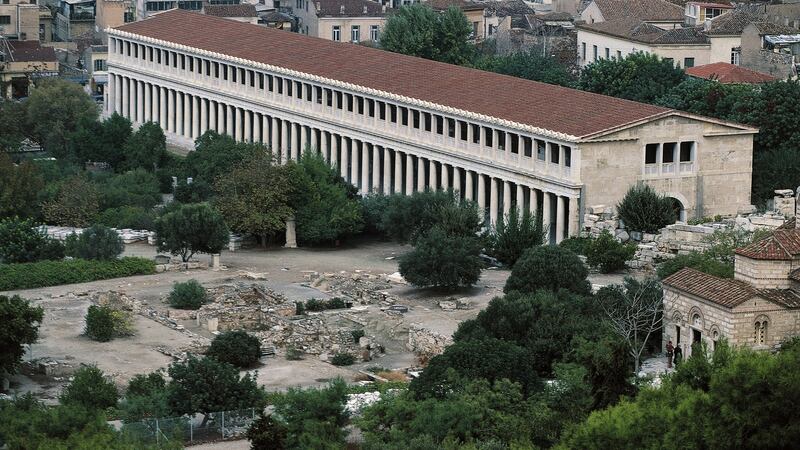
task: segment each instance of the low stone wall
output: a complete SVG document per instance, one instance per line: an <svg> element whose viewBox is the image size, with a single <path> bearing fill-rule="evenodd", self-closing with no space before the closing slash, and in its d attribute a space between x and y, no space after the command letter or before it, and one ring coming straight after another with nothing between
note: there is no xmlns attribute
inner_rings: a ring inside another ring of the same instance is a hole
<svg viewBox="0 0 800 450"><path fill-rule="evenodd" d="M423 359L429 359L444 352L445 348L452 343L452 338L423 327L422 325L414 323L410 325L408 333L407 349Z"/></svg>

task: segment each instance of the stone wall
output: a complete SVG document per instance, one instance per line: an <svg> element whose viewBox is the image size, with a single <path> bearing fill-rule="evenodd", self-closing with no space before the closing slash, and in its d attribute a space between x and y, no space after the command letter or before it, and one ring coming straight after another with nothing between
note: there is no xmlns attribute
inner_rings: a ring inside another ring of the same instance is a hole
<svg viewBox="0 0 800 450"><path fill-rule="evenodd" d="M800 310L788 310L766 300L756 297L741 304L734 308L733 332L734 336L730 343L738 345L746 345L758 349L772 348L788 337L800 335ZM766 338L766 344L757 346L754 342L754 326L756 318L766 317L768 324Z"/></svg>
<svg viewBox="0 0 800 450"><path fill-rule="evenodd" d="M683 352L684 357L688 357L691 353L692 338L692 329L696 329L702 333L701 338L707 345L709 349L713 349L713 341L723 337L731 342L735 339L735 334L733 314L731 310L670 288L664 287L664 314L663 348L670 339L676 347L680 346ZM699 315L700 319L696 324L693 319L695 315ZM678 333L676 327L680 327L680 342L678 342Z"/></svg>
<svg viewBox="0 0 800 450"><path fill-rule="evenodd" d="M800 262L792 261L768 260L760 260L748 258L740 255L736 255L735 260L735 278L749 283L756 288L763 289L787 289L792 286L788 277L790 272L797 267Z"/></svg>
<svg viewBox="0 0 800 450"><path fill-rule="evenodd" d="M425 328L420 324L410 324L408 335L407 349L413 352L422 359L429 359L437 355L441 354L448 345L452 344L452 338L448 337L429 329Z"/></svg>

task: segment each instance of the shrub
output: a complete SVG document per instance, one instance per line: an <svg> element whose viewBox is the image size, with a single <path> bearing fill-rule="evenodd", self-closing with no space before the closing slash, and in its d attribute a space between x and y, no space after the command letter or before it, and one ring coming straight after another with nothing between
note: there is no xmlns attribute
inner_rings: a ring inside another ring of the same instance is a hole
<svg viewBox="0 0 800 450"><path fill-rule="evenodd" d="M85 407L89 409L105 409L117 405L118 393L116 387L112 381L106 378L103 372L95 366L86 366L80 368L74 375L73 380L66 387L60 397L60 401L65 404L77 404Z"/></svg>
<svg viewBox="0 0 800 450"><path fill-rule="evenodd" d="M578 255L585 255L587 247L592 240L592 237L584 237L572 236L562 241L559 246L565 249L569 250Z"/></svg>
<svg viewBox="0 0 800 450"><path fill-rule="evenodd" d="M631 187L618 205L618 214L627 229L649 233L656 233L660 229L676 221L676 214L673 208L672 200L656 193L652 187L643 184L639 184Z"/></svg>
<svg viewBox="0 0 800 450"><path fill-rule="evenodd" d="M561 289L566 289L579 294L586 294L590 292L590 285L587 280L588 270L581 260L572 251L556 246L542 246L532 248L526 251L514 266L504 288L504 292L518 291L522 293L532 293L542 289L557 291Z"/></svg>
<svg viewBox="0 0 800 450"><path fill-rule="evenodd" d="M671 259L665 261L658 265L657 270L657 275L661 280L686 267L689 267L708 274L724 278L733 278L734 274L734 264L723 262L715 258L708 253L693 252L683 255L679 255Z"/></svg>
<svg viewBox="0 0 800 450"><path fill-rule="evenodd" d="M119 229L154 230L156 216L153 211L142 207L134 206L122 206L122 207L106 209L99 214L96 220L97 223L110 227Z"/></svg>
<svg viewBox="0 0 800 450"><path fill-rule="evenodd" d="M338 297L334 297L327 301L326 308L329 309L342 309L346 307L344 300Z"/></svg>
<svg viewBox="0 0 800 450"><path fill-rule="evenodd" d="M280 422L273 419L272 415L266 415L262 414L251 424L247 431L246 436L250 442L252 449L261 450L259 449L284 450L287 448L286 443L288 432L287 427Z"/></svg>
<svg viewBox="0 0 800 450"><path fill-rule="evenodd" d="M182 309L189 309L196 310L206 303L207 299L207 292L197 280L192 279L185 282L175 284L172 291L169 296L169 303L171 307Z"/></svg>
<svg viewBox="0 0 800 450"><path fill-rule="evenodd" d="M63 182L59 188L56 196L51 200L44 202L42 206L43 216L47 223L65 226L83 227L89 225L98 212L99 206L99 193L96 186L80 176L76 176Z"/></svg>
<svg viewBox="0 0 800 450"><path fill-rule="evenodd" d="M303 308L296 307L296 311L297 315L304 314L306 310L308 311L316 311L314 312L322 311L330 309L341 309L346 307L344 300L338 297L335 297L328 300L311 299L306 302Z"/></svg>
<svg viewBox="0 0 800 450"><path fill-rule="evenodd" d="M508 216L498 218L496 226L491 235L490 242L491 255L508 266L513 266L525 250L532 247L542 245L544 241L545 235L541 219L529 211L525 211L520 215L516 208L512 208Z"/></svg>
<svg viewBox="0 0 800 450"><path fill-rule="evenodd" d="M187 261L197 252L212 254L217 253L229 242L229 232L221 215L207 204L200 203L198 204L178 205L174 208L168 210L161 215L156 222L156 239L158 251L168 251L174 255L181 255L183 262Z"/></svg>
<svg viewBox="0 0 800 450"><path fill-rule="evenodd" d="M417 240L414 249L400 258L399 263L399 271L408 282L417 287L431 287L452 290L462 286L471 286L478 281L483 265L480 259L481 243L476 236L449 234L437 225Z"/></svg>
<svg viewBox="0 0 800 450"><path fill-rule="evenodd" d="M351 334L355 343L359 343L360 339L360 338L365 336L365 332L361 329L356 329L358 330L353 330L352 329Z"/></svg>
<svg viewBox="0 0 800 450"><path fill-rule="evenodd" d="M77 259L66 261L42 261L33 263L15 264L0 264L0 291L9 290L26 289L67 284L78 283L114 278L155 273L155 264L152 260L136 257L126 257L119 259L104 261L97 261Z"/></svg>
<svg viewBox="0 0 800 450"><path fill-rule="evenodd" d="M246 368L251 367L257 363L260 357L261 347L260 340L244 331L229 331L216 336L211 343L206 355L217 359L222 362L228 363L240 368Z"/></svg>
<svg viewBox="0 0 800 450"><path fill-rule="evenodd" d="M180 180L174 190L174 199L182 203L197 203L206 201L211 197L213 192L211 186L203 180L193 180L193 182L187 184L186 180Z"/></svg>
<svg viewBox="0 0 800 450"><path fill-rule="evenodd" d="M611 273L625 268L625 263L632 258L636 250L636 246L632 244L624 244L619 242L605 229L599 237L590 241L586 247L587 262L590 266L598 268L603 273Z"/></svg>
<svg viewBox="0 0 800 450"><path fill-rule="evenodd" d="M65 242L66 254L71 257L90 260L110 260L118 257L124 249L124 244L121 238L116 231L102 225L94 225L84 230L79 236L73 232L68 237Z"/></svg>
<svg viewBox="0 0 800 450"><path fill-rule="evenodd" d="M103 342L109 341L116 337L133 335L133 327L130 313L124 311L116 310L108 306L99 306L91 305L85 317L85 335L96 341Z"/></svg>
<svg viewBox="0 0 800 450"><path fill-rule="evenodd" d="M43 229L39 227L31 220L5 219L0 222L0 264L24 263L45 260L59 260L64 258L64 247L59 241L49 238Z"/></svg>
<svg viewBox="0 0 800 450"><path fill-rule="evenodd" d="M100 194L100 209L116 208L126 206L133 206L145 208L151 208L162 201L162 196L160 192L158 179L155 175L142 169L138 169L103 179L99 182Z"/></svg>
<svg viewBox="0 0 800 450"><path fill-rule="evenodd" d="M331 363L336 366L347 366L351 365L355 363L355 358L353 355L346 353L337 353L331 358Z"/></svg>
<svg viewBox="0 0 800 450"><path fill-rule="evenodd" d="M305 315L306 308L304 303L302 302L295 302L296 309L295 311L295 315Z"/></svg>
<svg viewBox="0 0 800 450"><path fill-rule="evenodd" d="M286 359L292 361L297 360L301 360L304 352L293 345L290 345L286 347Z"/></svg>
<svg viewBox="0 0 800 450"><path fill-rule="evenodd" d="M307 300L305 304L305 309L308 311L322 311L326 309L324 300L312 299Z"/></svg>

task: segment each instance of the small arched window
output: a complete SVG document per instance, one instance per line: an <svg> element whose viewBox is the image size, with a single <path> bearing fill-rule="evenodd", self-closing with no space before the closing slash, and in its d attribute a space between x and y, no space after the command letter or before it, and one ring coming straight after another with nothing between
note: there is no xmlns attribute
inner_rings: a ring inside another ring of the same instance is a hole
<svg viewBox="0 0 800 450"><path fill-rule="evenodd" d="M766 320L755 321L754 328L754 343L757 345L765 345L767 341L767 337L768 321Z"/></svg>

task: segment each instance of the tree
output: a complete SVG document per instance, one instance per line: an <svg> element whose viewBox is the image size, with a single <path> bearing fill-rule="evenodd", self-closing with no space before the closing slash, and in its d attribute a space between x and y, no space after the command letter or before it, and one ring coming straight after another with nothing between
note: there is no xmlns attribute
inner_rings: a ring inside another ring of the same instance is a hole
<svg viewBox="0 0 800 450"><path fill-rule="evenodd" d="M732 120L737 99L751 93L754 89L752 85L742 84L724 84L717 81L691 77L687 77L684 81L675 86L655 101L657 105L701 115L727 120Z"/></svg>
<svg viewBox="0 0 800 450"><path fill-rule="evenodd" d="M118 398L117 388L111 380L107 379L103 372L95 366L84 366L76 371L71 382L65 388L60 397L60 402L67 404L74 403L91 410L96 409L103 409L116 406Z"/></svg>
<svg viewBox="0 0 800 450"><path fill-rule="evenodd" d="M414 286L421 287L432 287L453 290L463 286L471 286L478 281L483 265L480 259L481 243L477 237L449 235L443 230L435 226L418 239L413 250L399 258L399 270L403 277Z"/></svg>
<svg viewBox="0 0 800 450"><path fill-rule="evenodd" d="M415 192L410 196L396 194L386 197L385 201L376 202L375 207L384 209L378 212L370 212L371 217L379 217L376 226L388 236L403 243L414 242L429 230L436 226L443 230L447 235L458 236L474 236L482 229L482 224L476 203L464 200L460 202L452 191L435 191L427 190Z"/></svg>
<svg viewBox="0 0 800 450"><path fill-rule="evenodd" d="M26 136L25 129L25 112L23 103L3 98L0 101L0 130L4 131L0 135L0 154L12 151L17 150Z"/></svg>
<svg viewBox="0 0 800 450"><path fill-rule="evenodd" d="M525 211L521 213L515 208L513 208L507 216L499 218L491 235L490 242L491 254L503 263L509 266L513 266L526 249L544 244L545 232L541 218L535 212Z"/></svg>
<svg viewBox="0 0 800 450"><path fill-rule="evenodd" d="M246 438L250 441L252 450L287 450L286 443L288 431L286 426L281 422L275 419L272 414L262 414L250 425L247 431Z"/></svg>
<svg viewBox="0 0 800 450"><path fill-rule="evenodd" d="M76 176L67 180L59 187L57 197L43 204L42 209L45 220L49 223L65 226L80 227L88 226L99 210L99 195L95 186L83 177Z"/></svg>
<svg viewBox="0 0 800 450"><path fill-rule="evenodd" d="M229 232L221 215L205 202L197 204L179 205L171 210L166 212L157 219L155 228L157 247L158 251L168 251L174 255L180 255L183 262L189 261L194 254L198 252L212 254L219 253L229 241Z"/></svg>
<svg viewBox="0 0 800 450"><path fill-rule="evenodd" d="M270 235L280 232L285 229L285 222L294 212L290 205L293 183L285 166L274 165L270 154L260 153L251 158L235 165L230 172L218 178L214 185L215 192L214 205L226 219L228 225L234 232L254 234L261 237L264 245Z"/></svg>
<svg viewBox="0 0 800 450"><path fill-rule="evenodd" d="M554 246L541 246L527 249L514 266L504 288L504 292L518 291L522 293L533 293L541 289L556 291L564 289L580 294L588 294L591 290L587 279L588 271L577 255L566 249Z"/></svg>
<svg viewBox="0 0 800 450"><path fill-rule="evenodd" d="M442 13L435 12L429 6L420 4L413 4L401 8L389 18L382 32L380 44L383 49L393 52L461 65L467 64L473 59L475 51L473 46L468 41L473 30L463 13L457 7L451 7Z"/></svg>
<svg viewBox="0 0 800 450"><path fill-rule="evenodd" d="M190 309L194 310L198 309L207 302L208 296L206 291L197 280L192 279L185 282L175 283L168 299L171 307L182 309Z"/></svg>
<svg viewBox="0 0 800 450"><path fill-rule="evenodd" d="M656 233L662 228L675 222L677 217L670 199L655 192L653 188L645 184L637 184L630 187L617 207L618 213L626 228L630 230L648 233Z"/></svg>
<svg viewBox="0 0 800 450"><path fill-rule="evenodd" d="M109 163L116 171L121 169L126 156L123 150L125 144L133 132L131 121L114 112L110 117L101 122L89 117L83 118L76 128L68 137L68 152L69 156L79 162L90 161L97 161Z"/></svg>
<svg viewBox="0 0 800 450"><path fill-rule="evenodd" d="M192 183L187 183L186 180L180 179L174 190L174 199L182 203L197 203L206 201L211 198L213 191L211 185L202 180L193 180Z"/></svg>
<svg viewBox="0 0 800 450"><path fill-rule="evenodd" d="M240 330L234 330L225 332L216 336L212 341L210 346L205 355L215 358L222 362L230 364L239 368L248 368L258 363L261 355L261 344L258 338Z"/></svg>
<svg viewBox="0 0 800 450"><path fill-rule="evenodd" d="M290 163L288 170L296 174L290 177L294 183L291 205L295 210L295 218L297 225L297 238L302 243L307 244L330 243L350 235L358 234L363 229L363 219L361 206L356 199L356 189L341 178L337 171L330 167L319 153L306 152L298 164Z"/></svg>
<svg viewBox="0 0 800 450"><path fill-rule="evenodd" d="M332 450L345 447L345 434L343 428L347 423L348 415L344 408L347 397L347 384L342 380L338 378L329 383L327 387L320 389L312 388L308 389L290 388L283 394L274 396L274 417L285 434L284 448L310 448Z"/></svg>
<svg viewBox="0 0 800 450"><path fill-rule="evenodd" d="M112 208L131 207L139 207L149 209L162 201L158 178L152 173L140 168L106 178L98 177L100 191L100 210Z"/></svg>
<svg viewBox="0 0 800 450"><path fill-rule="evenodd" d="M619 242L612 236L608 230L604 230L596 239L591 239L586 247L587 264L592 267L599 268L601 273L610 273L624 269L628 260L632 259L636 251L636 245L631 243L625 244Z"/></svg>
<svg viewBox="0 0 800 450"><path fill-rule="evenodd" d="M86 229L79 235L73 232L67 238L65 242L66 251L66 255L76 258L95 260L108 260L117 258L124 251L124 244L122 239L116 231L102 225L94 225Z"/></svg>
<svg viewBox="0 0 800 450"><path fill-rule="evenodd" d="M24 218L37 216L39 212L38 195L45 185L44 180L34 163L25 162L15 165L7 154L0 152L0 218L17 216Z"/></svg>
<svg viewBox="0 0 800 450"><path fill-rule="evenodd" d="M166 145L166 139L162 129L159 125L153 122L148 122L141 125L136 132L132 134L125 144L124 149L125 158L124 165L127 169L134 169L141 168L150 171L156 170L165 160L167 156Z"/></svg>
<svg viewBox="0 0 800 450"><path fill-rule="evenodd" d="M708 274L723 278L733 278L734 274L734 265L720 261L706 252L698 252L694 251L687 254L679 255L664 261L657 266L657 277L662 280L684 268L689 267Z"/></svg>
<svg viewBox="0 0 800 450"><path fill-rule="evenodd" d="M255 407L263 407L265 394L263 388L257 387L256 376L248 373L241 377L235 367L212 358L205 358L199 359L191 355L186 361L172 363L167 371L171 379L167 389L167 398L169 406L172 412L177 415L202 413L208 417L208 413Z"/></svg>
<svg viewBox="0 0 800 450"><path fill-rule="evenodd" d="M568 87L573 87L575 79L568 69L552 56L544 56L533 48L527 52L518 52L502 56L498 55L481 58L475 64L476 68L483 70L540 82Z"/></svg>
<svg viewBox="0 0 800 450"><path fill-rule="evenodd" d="M43 318L43 308L31 306L29 302L16 295L10 297L6 296L0 296L0 321L3 325L0 329L0 375L5 372L12 373L16 370L25 352L24 346L34 343L38 338L39 327Z"/></svg>
<svg viewBox="0 0 800 450"><path fill-rule="evenodd" d="M650 336L660 331L663 325L664 308L663 295L660 282L655 278L639 281L630 277L626 277L623 285L612 285L601 288L596 297L598 303L603 309L608 320L611 330L623 339L634 361L633 373L638 374L641 356L650 340Z"/></svg>
<svg viewBox="0 0 800 450"><path fill-rule="evenodd" d="M16 218L0 220L0 264L24 263L45 260L61 260L64 256L64 246L58 241L50 238L44 229L30 219L22 220Z"/></svg>
<svg viewBox="0 0 800 450"><path fill-rule="evenodd" d="M42 81L31 92L26 102L26 126L34 139L56 158L62 158L68 156L68 136L75 131L78 124L97 121L99 110L97 105L83 90L78 84L55 78Z"/></svg>
<svg viewBox="0 0 800 450"><path fill-rule="evenodd" d="M195 141L195 150L187 155L185 162L189 172L189 176L202 180L212 185L218 177L229 172L236 164L243 163L255 156L268 150L262 145L257 143L253 144L242 142L237 143L231 136L219 134L210 129Z"/></svg>
<svg viewBox="0 0 800 450"><path fill-rule="evenodd" d="M85 329L84 334L91 339L100 342L106 342L111 340L116 337L128 336L133 334L133 326L131 316L129 312L115 309L109 306L100 305L102 306L91 305L88 309L85 319Z"/></svg>
<svg viewBox="0 0 800 450"><path fill-rule="evenodd" d="M165 417L169 415L169 409L167 403L166 381L161 371L157 371L146 375L142 374L134 375L129 384L125 393L125 397L120 405L120 409L122 417L125 422L134 422L139 421L145 418L154 418Z"/></svg>
<svg viewBox="0 0 800 450"><path fill-rule="evenodd" d="M647 103L652 103L657 99L682 82L686 77L685 73L670 60L662 59L656 55L642 52L635 52L621 59L609 58L602 58L584 67L580 75L578 85L581 90Z"/></svg>

